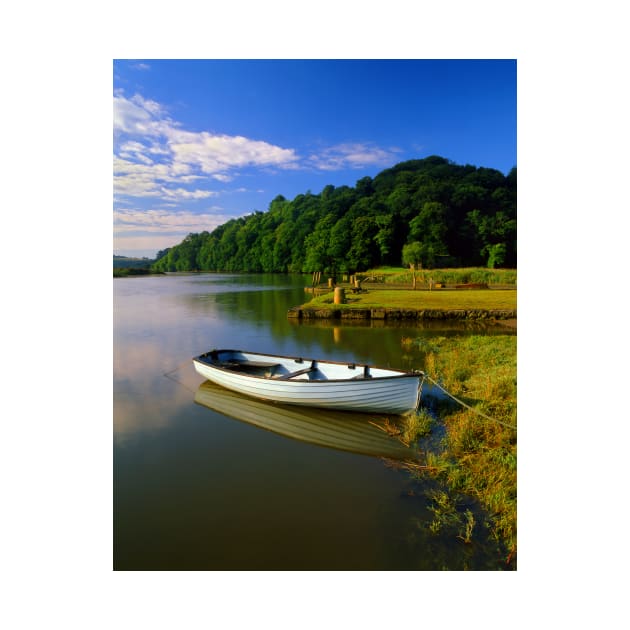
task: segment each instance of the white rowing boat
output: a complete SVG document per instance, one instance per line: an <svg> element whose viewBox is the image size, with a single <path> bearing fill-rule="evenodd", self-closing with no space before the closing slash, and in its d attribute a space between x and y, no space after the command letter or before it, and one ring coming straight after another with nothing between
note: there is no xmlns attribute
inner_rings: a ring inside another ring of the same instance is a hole
<svg viewBox="0 0 630 630"><path fill-rule="evenodd" d="M408 371L359 364L274 355L269 355L253 352L226 349L210 351L193 359L195 370L205 378L228 389L260 399L289 404L331 409L379 413L402 414L418 409L421 379L425 376L422 372Z"/></svg>
<svg viewBox="0 0 630 630"><path fill-rule="evenodd" d="M401 460L415 460L418 455L416 450L407 446L393 435L383 430L382 425L397 429L403 434L402 419L390 419L386 416L283 405L254 399L226 389L206 380L199 387L195 395L195 402L211 410L231 418L285 437L318 446L370 456Z"/></svg>

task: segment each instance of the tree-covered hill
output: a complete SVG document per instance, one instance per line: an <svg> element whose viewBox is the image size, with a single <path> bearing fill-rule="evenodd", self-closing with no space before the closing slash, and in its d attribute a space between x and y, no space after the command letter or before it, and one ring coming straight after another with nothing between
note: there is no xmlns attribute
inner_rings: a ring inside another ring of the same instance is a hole
<svg viewBox="0 0 630 630"><path fill-rule="evenodd" d="M403 247L407 244L406 257L410 251L425 268L437 266L465 266L516 267L516 167L506 176L494 169L456 164L442 157L434 156L405 162L383 171L373 178L363 177L353 187L328 185L318 194L300 194L290 201L278 195L266 211L231 220L212 231L189 235L178 245L170 249L152 267L160 271L189 271L194 270L260 272L356 272L382 265L399 265L403 259Z"/></svg>

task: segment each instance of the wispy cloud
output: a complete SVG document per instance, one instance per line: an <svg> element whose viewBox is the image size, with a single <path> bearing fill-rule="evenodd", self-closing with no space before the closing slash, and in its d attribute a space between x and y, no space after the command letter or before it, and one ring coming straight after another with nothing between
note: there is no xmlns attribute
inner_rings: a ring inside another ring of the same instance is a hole
<svg viewBox="0 0 630 630"><path fill-rule="evenodd" d="M188 168L183 169L167 163L157 163L141 158L137 162L119 157L114 157L114 188L115 198L120 196L141 197L160 197L166 199L177 197L184 199L200 199L218 195L216 191L204 189L189 190L181 187L171 188L169 184L188 184L203 177L188 173ZM123 156L129 157L129 152L120 152Z"/></svg>
<svg viewBox="0 0 630 630"><path fill-rule="evenodd" d="M146 99L136 94L130 100L120 94L114 96L113 120L115 137L125 133L130 136L154 138L165 134L175 123L168 118L165 111L157 102Z"/></svg>
<svg viewBox="0 0 630 630"><path fill-rule="evenodd" d="M197 199L215 195L213 191L194 190L188 191L180 187L171 189L170 184L188 184L195 180L218 181L224 183L231 181L238 170L249 167L283 167L297 162L299 158L294 149L281 147L264 141L222 134L213 134L207 131L195 132L180 129L181 125L170 118L166 110L158 103L138 95L128 98L119 92L114 97L114 137L115 141L114 186L115 194L140 197L151 196L169 198L177 196L183 199Z"/></svg>
<svg viewBox="0 0 630 630"><path fill-rule="evenodd" d="M338 170L363 168L369 166L388 166L397 161L400 150L396 148L383 149L369 143L345 143L325 148L320 151L309 156L306 162L316 169L333 171Z"/></svg>
<svg viewBox="0 0 630 630"><path fill-rule="evenodd" d="M125 210L119 209L114 212L114 230L115 238L134 237L147 234L161 234L176 242L177 238L181 239L190 232L200 232L206 230L210 231L234 217L217 212L196 213L184 211L172 211L161 209L144 210L134 209Z"/></svg>
<svg viewBox="0 0 630 630"><path fill-rule="evenodd" d="M195 133L171 129L168 135L169 147L173 153L175 163L199 167L202 172L224 178L226 173L235 168L254 166L262 167L267 166L283 166L297 161L298 157L293 149L287 149L262 141L253 140L240 136L214 135L207 132Z"/></svg>
<svg viewBox="0 0 630 630"><path fill-rule="evenodd" d="M198 199L215 194L212 190L190 190L188 195L182 187L196 181L211 185L214 180L223 183L233 181L245 168L276 169L311 169L331 171L390 165L397 161L400 150L396 148L382 148L370 143L345 143L323 148L302 158L295 149L237 135L218 134L207 131L197 132L183 129L181 124L171 118L167 111L161 104L137 94L128 99L120 90L114 95L115 191L118 195L162 197L166 199L178 196L183 199Z"/></svg>
<svg viewBox="0 0 630 630"><path fill-rule="evenodd" d="M113 243L115 252L142 253L142 255L151 255L158 250L173 246L180 242L190 233L198 233L206 230L211 231L234 217L224 214L220 208L215 212L206 212L198 214L193 212L161 209L142 210L138 209L119 209L114 212L114 234Z"/></svg>

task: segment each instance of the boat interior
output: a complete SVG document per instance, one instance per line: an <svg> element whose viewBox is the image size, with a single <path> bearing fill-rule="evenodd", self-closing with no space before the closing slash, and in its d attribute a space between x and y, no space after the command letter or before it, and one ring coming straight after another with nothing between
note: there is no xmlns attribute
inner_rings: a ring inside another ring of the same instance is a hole
<svg viewBox="0 0 630 630"><path fill-rule="evenodd" d="M331 379L340 380L359 380L372 378L372 368L366 365L332 363L302 358L253 356L245 353L225 351L221 352L213 351L199 357L203 361L216 367L244 374L277 380L289 380L297 378L304 380L322 381ZM392 376L391 370L387 375Z"/></svg>

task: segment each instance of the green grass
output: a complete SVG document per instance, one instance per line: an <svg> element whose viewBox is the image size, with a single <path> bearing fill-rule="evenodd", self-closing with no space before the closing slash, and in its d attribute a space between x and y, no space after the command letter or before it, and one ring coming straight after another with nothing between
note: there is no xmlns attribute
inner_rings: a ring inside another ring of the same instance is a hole
<svg viewBox="0 0 630 630"><path fill-rule="evenodd" d="M489 514L492 535L507 550L506 561L511 565L515 564L516 542L516 430L503 425L516 425L516 336L509 335L440 338L428 340L403 338L403 346L414 346L426 352L424 370L443 385L451 393L479 411L500 422L487 419L455 403L443 404L439 409L440 422L444 424L445 434L440 449L427 453L427 471L445 484L449 492L448 500L442 496L433 499L434 520L431 526L437 530L457 516L453 507L461 495L474 497ZM474 540L474 518L472 514L460 513L460 537L467 542Z"/></svg>
<svg viewBox="0 0 630 630"><path fill-rule="evenodd" d="M302 306L307 307L324 308L329 307L340 308L386 308L409 309L433 309L456 310L463 309L470 310L474 309L495 310L516 309L517 299L517 291L512 289L499 291L487 290L442 290L426 291L375 289L371 289L366 293L353 294L348 291L346 295L347 303L341 306L333 304L333 292L315 298Z"/></svg>
<svg viewBox="0 0 630 630"><path fill-rule="evenodd" d="M478 283L485 283L491 285L516 285L517 279L517 273L515 269L462 268L445 269L421 270L415 272L417 282L421 284L427 284L431 278L437 283L455 284ZM358 274L363 277L381 277L385 283L412 285L412 273L408 268L400 267L382 267Z"/></svg>

